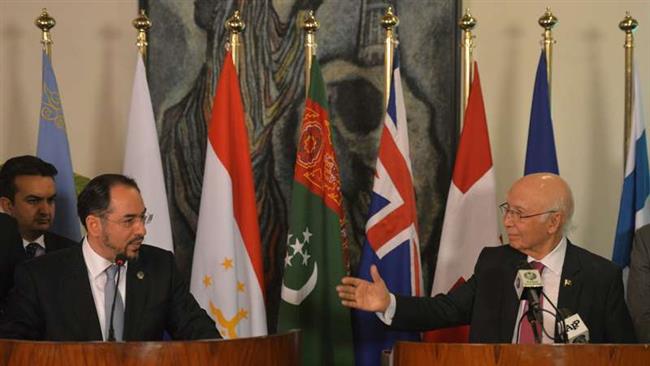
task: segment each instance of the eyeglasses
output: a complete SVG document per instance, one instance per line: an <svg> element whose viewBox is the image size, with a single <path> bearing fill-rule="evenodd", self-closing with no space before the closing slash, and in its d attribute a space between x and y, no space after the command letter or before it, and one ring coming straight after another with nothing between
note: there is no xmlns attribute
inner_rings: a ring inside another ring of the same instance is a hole
<svg viewBox="0 0 650 366"><path fill-rule="evenodd" d="M114 220L110 219L106 216L99 216L104 220L112 222L117 224L125 228L129 228L133 227L136 223L141 222L145 225L150 224L153 219L154 215L150 213L146 213L144 214L135 216L131 216L118 220Z"/></svg>
<svg viewBox="0 0 650 366"><path fill-rule="evenodd" d="M514 209L513 210L507 202L505 202L498 206L502 213L505 218L508 214L515 221L519 221L519 220L533 217L540 216L546 214L555 213L559 210L550 210L538 213L525 215L518 210Z"/></svg>

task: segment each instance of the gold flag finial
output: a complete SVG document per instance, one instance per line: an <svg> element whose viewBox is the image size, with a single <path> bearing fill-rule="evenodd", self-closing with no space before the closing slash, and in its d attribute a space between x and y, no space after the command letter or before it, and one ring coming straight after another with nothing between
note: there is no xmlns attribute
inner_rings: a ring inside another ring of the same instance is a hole
<svg viewBox="0 0 650 366"><path fill-rule="evenodd" d="M146 32L152 27L152 23L148 17L147 17L144 9L140 9L139 16L132 21L132 25L137 29L138 33L137 40L136 44L140 53L142 54L143 58L146 57L146 50L148 45Z"/></svg>
<svg viewBox="0 0 650 366"><path fill-rule="evenodd" d="M386 12L383 17L382 16L381 23L382 27L386 30L391 30L398 25L399 25L399 19L396 15L395 17L392 6L388 6Z"/></svg>
<svg viewBox="0 0 650 366"><path fill-rule="evenodd" d="M476 26L477 22L475 18L470 14L470 12L469 8L466 8L464 15L459 19L458 24L459 28L464 31L470 31Z"/></svg>
<svg viewBox="0 0 650 366"><path fill-rule="evenodd" d="M545 30L550 31L558 22L558 18L554 16L552 12L551 11L550 7L547 7L545 12L538 20L539 25L545 29Z"/></svg>
<svg viewBox="0 0 650 366"><path fill-rule="evenodd" d="M308 33L311 34L315 33L319 29L320 25L318 21L316 19L313 10L309 10L306 14L302 25L303 30Z"/></svg>
<svg viewBox="0 0 650 366"><path fill-rule="evenodd" d="M46 8L43 8L40 16L35 19L35 25L42 31L42 35L41 42L46 53L49 54L51 53L51 46L53 42L51 37L50 30L52 28L56 25L55 19L50 16Z"/></svg>
<svg viewBox="0 0 650 366"><path fill-rule="evenodd" d="M235 34L242 33L245 29L245 23L242 21L239 10L235 10L233 14L230 18L228 18L226 22L225 27L230 33L237 33Z"/></svg>
<svg viewBox="0 0 650 366"><path fill-rule="evenodd" d="M623 20L619 23L619 28L627 33L631 33L632 32L638 27L638 23L636 19L632 18L629 11L627 11L625 16Z"/></svg>

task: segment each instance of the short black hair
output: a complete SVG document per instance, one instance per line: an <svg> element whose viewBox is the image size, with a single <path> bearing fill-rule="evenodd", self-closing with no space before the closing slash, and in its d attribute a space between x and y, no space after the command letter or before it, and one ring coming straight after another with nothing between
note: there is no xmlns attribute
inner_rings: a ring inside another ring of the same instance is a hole
<svg viewBox="0 0 650 366"><path fill-rule="evenodd" d="M87 216L92 215L100 216L106 213L110 205L111 198L110 193L112 187L122 185L134 188L140 193L139 187L134 179L120 174L103 174L92 179L86 186L78 196L77 205L77 212L82 224L86 229L86 220Z"/></svg>
<svg viewBox="0 0 650 366"><path fill-rule="evenodd" d="M21 176L35 176L50 177L54 179L58 172L56 168L51 164L35 156L29 155L24 155L22 156L18 156L8 159L2 166L0 170L0 197L5 197L9 199L13 202L17 189L15 182L16 177Z"/></svg>

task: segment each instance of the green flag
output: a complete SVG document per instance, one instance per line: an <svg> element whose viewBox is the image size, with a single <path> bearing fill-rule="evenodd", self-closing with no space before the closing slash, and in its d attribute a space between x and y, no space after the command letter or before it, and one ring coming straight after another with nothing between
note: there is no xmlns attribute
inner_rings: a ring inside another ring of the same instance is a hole
<svg viewBox="0 0 650 366"><path fill-rule="evenodd" d="M331 137L325 88L318 62L314 60L311 70L311 82L302 123L295 167L291 209L289 215L289 229L279 316L279 330L302 328L303 365L353 365L353 344L350 312L340 304L335 288L345 274L344 255L347 251L347 239L345 232L339 172Z"/></svg>

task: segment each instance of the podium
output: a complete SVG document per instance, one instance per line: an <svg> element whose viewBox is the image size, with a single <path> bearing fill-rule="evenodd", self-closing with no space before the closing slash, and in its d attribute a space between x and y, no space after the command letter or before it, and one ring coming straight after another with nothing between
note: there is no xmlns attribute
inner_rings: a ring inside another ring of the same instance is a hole
<svg viewBox="0 0 650 366"><path fill-rule="evenodd" d="M650 344L630 345L608 344L601 345L597 344L550 345L540 344L523 345L511 344L460 344L436 343L397 342L393 349L392 364L396 366L411 365L453 365L457 366L472 365L482 365L486 366L499 365L529 365L533 366L546 365L587 365L592 366L627 365L650 365Z"/></svg>
<svg viewBox="0 0 650 366"><path fill-rule="evenodd" d="M0 339L0 366L9 365L15 366L30 365L72 366L79 365L118 365L122 366L139 365L173 366L196 365L300 365L300 334L298 330L276 335L228 340L182 341L150 342L39 342Z"/></svg>

